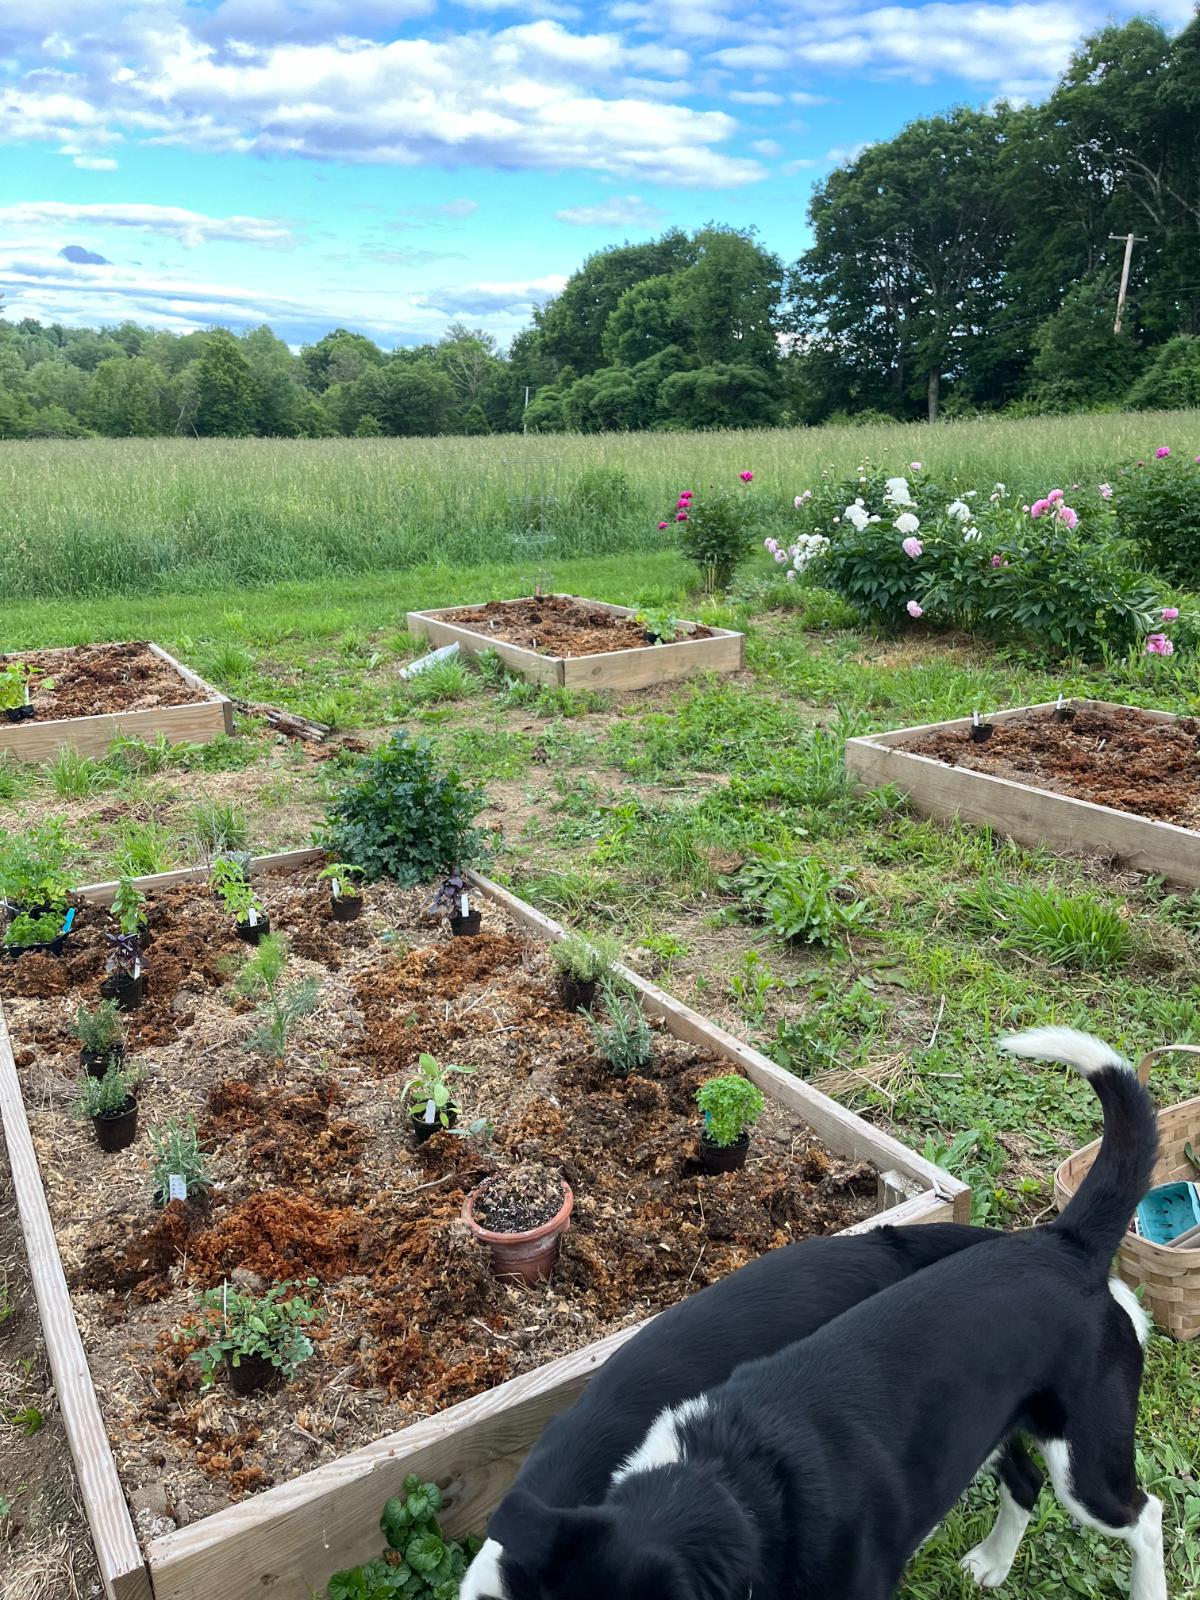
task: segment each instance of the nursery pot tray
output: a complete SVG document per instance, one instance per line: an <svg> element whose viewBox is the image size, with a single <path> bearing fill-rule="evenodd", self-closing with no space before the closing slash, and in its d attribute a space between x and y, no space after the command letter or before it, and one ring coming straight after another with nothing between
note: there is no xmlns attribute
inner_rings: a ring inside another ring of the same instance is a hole
<svg viewBox="0 0 1200 1600"><path fill-rule="evenodd" d="M563 642L545 650L516 639L536 640L538 624L528 620L529 597L485 605L410 612L407 619L410 633L438 648L456 642L462 651L473 656L492 650L515 674L539 684L618 691L638 689L702 674L736 672L744 667L744 634L681 620L680 637L670 644L649 645L632 608L566 595L546 595L545 626L547 634ZM583 648L572 651L568 640L574 618ZM610 646L600 642L610 629L614 635Z"/></svg>
<svg viewBox="0 0 1200 1600"><path fill-rule="evenodd" d="M64 747L95 758L104 756L117 733L152 741L163 735L169 742L206 743L233 730L232 702L155 643L142 641L10 653L0 657L0 666L17 659L37 668L40 676L54 681L56 688L41 696L36 676L32 686L37 717L14 723L0 718L0 753L22 760L49 761ZM56 700L72 707L88 706L87 714L56 710Z"/></svg>
<svg viewBox="0 0 1200 1600"><path fill-rule="evenodd" d="M47 1350L108 1600L260 1600L305 1600L323 1591L332 1572L378 1555L380 1510L411 1473L440 1483L445 1491L444 1527L451 1536L480 1530L546 1423L574 1401L592 1373L641 1326L623 1327L563 1353L539 1367L509 1359L517 1375L489 1377L486 1366L469 1397L431 1404L419 1418L372 1438L360 1430L352 1448L307 1470L296 1446L270 1487L230 1494L230 1504L144 1542L135 1529L110 1439L143 1417L140 1385L126 1391L106 1381L113 1355L93 1348L98 1320L89 1312L80 1321L59 1253L52 1214L76 1232L78 1191L70 1164L83 1158L60 1137L63 1110L31 1092L28 1112L21 1087L59 1055L24 1049L17 1069L4 1015L0 1011L0 1112ZM626 968L616 974L634 987L648 1015L662 1027L655 1063L674 1061L676 1072L741 1070L763 1090L768 1106L755 1131L755 1147L780 1183L801 1182L793 1150L817 1148L827 1162L873 1167L868 1189L856 1178L850 1232L890 1223L968 1220L971 1192L963 1184ZM358 969L341 968L346 983L358 973L372 997L386 987L381 976L416 954L420 972L436 974L438 961L464 964L440 969L448 980L491 949L506 950L509 997L533 991L529 1005L548 1027L576 1031L582 1051L590 1050L585 1027L555 1004L556 975L544 945L563 936L561 926L474 872L470 892L487 905L488 932L476 941L435 940L413 953L357 949ZM254 863L267 908L284 931L294 930L304 916L331 928L314 886L323 855L302 850ZM289 1390L239 1401L250 1423L286 1410L288 1427L276 1437L295 1440L294 1405L318 1405L332 1367L317 1364L307 1379L303 1366ZM498 1044L485 1091L484 1067L463 1082L461 1099L502 1123L516 1040L507 1030ZM195 884L197 897L183 909L190 927L204 915L223 928L200 869L137 880L151 896L172 885ZM200 1053L174 1057L169 1087L147 1084L143 1112L154 1118L164 1106L154 1095L201 1092ZM487 1272L485 1248L466 1239L460 1293L513 1294ZM421 1229L442 1203L447 1241L461 1229L454 1190L443 1185L419 1197ZM35 1041L44 1016L62 1011L63 996L46 1001L23 998L11 1005L15 1023ZM425 1158L405 1140L409 1170L396 1182L396 1151L389 1145L387 1184L397 1192L427 1182L415 1164ZM168 1446L164 1474L198 1471L191 1436ZM582 1193L564 1252L598 1228L594 1209ZM256 1139L273 1132L285 1119L278 1095L252 1125ZM350 1086L372 1082L369 1040L343 1081ZM460 1313L455 1282L450 1279L446 1331L457 1337L472 1308ZM145 1311L168 1336L180 1312L155 1300ZM115 883L86 886L76 893L95 904L111 905ZM691 1078L671 1114L695 1126ZM353 1262L324 1273L328 1293L337 1298L342 1274L360 1270ZM216 1228L236 1201L217 1201L200 1229ZM413 925L424 924L424 896L412 891ZM404 1222L387 1237L400 1249L413 1222ZM339 1057L333 1045L323 1079L338 1076ZM690 1249L677 1278L675 1294L685 1292ZM80 1253L74 1243L67 1259L76 1285ZM208 1028L220 1003L214 990L204 1013ZM480 1359L505 1355L489 1337ZM380 1102L396 1104L394 1072ZM406 892L380 885L381 904ZM121 1470L128 1473L130 1433L125 1433ZM169 996L155 993L150 1004L168 1011ZM289 1194L277 1178L259 1182L276 1186L281 1203ZM689 1205L687 1179L678 1191L679 1206ZM207 1235L192 1234L189 1261ZM364 1226L364 1214L349 1210L352 1228ZM740 1196L749 1172L729 1188ZM752 1247L760 1250L779 1240L771 1235ZM572 1292L564 1274L556 1295ZM825 1183L805 1178L815 1196ZM299 1262L284 1276L305 1276ZM319 1345L316 1363L333 1359ZM474 1029L485 1008L469 1012ZM177 1305L190 1305L190 1292L181 1292ZM503 1302L483 1302L501 1316ZM545 1294L537 1284L518 1294ZM168 1216L147 1206L152 1220ZM385 1310L383 1295L368 1303ZM375 1102L361 1101L364 1118ZM462 994L447 980L445 993Z"/></svg>
<svg viewBox="0 0 1200 1600"><path fill-rule="evenodd" d="M1072 718L1058 722L1055 701L992 714L993 736L983 745L970 741L971 717L848 739L845 754L846 766L863 787L897 786L920 814L987 825L1020 843L1105 858L1186 886L1200 885L1200 726L1169 713L1096 701L1072 701Z"/></svg>

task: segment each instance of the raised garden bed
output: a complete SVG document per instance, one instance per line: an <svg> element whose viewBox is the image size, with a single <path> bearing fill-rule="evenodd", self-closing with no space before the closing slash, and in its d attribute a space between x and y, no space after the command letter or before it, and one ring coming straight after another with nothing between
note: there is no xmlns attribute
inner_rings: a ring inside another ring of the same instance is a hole
<svg viewBox="0 0 1200 1600"><path fill-rule="evenodd" d="M556 594L407 614L409 631L438 647L456 642L469 655L493 650L514 672L529 680L553 685L617 690L642 688L699 674L734 672L744 666L744 634L685 621L676 622L677 637L670 643L650 643L635 610L598 601Z"/></svg>
<svg viewBox="0 0 1200 1600"><path fill-rule="evenodd" d="M1095 701L1074 701L1060 709L1054 702L989 715L990 735L972 737L971 717L850 739L846 746L846 764L864 786L897 785L921 814L985 824L1020 842L1108 858L1184 885L1200 885L1200 722L1168 713Z"/></svg>
<svg viewBox="0 0 1200 1600"><path fill-rule="evenodd" d="M14 721L0 714L0 754L31 761L49 760L64 746L90 756L103 756L117 733L154 740L161 735L173 742L205 743L234 730L230 701L153 642L133 642L38 650L0 656L0 671L17 662L30 669L29 694L33 715Z"/></svg>
<svg viewBox="0 0 1200 1600"><path fill-rule="evenodd" d="M623 1081L608 1076L584 1021L562 1007L545 943L560 927L484 879L474 878L482 936L455 940L425 918L426 895L376 884L355 922L334 923L314 851L259 862L260 899L292 951L293 975L316 978L322 996L280 1065L246 1052L249 1002L234 1000L231 973L246 953L205 884L181 872L140 881L151 897L147 1003L127 1016L128 1053L147 1069L138 1096L146 1125L193 1113L217 1183L206 1205L153 1207L146 1138L105 1157L66 1110L80 1071L68 1024L80 995L93 999L103 967L103 928L115 885L84 888L69 956L27 956L1 974L8 1022L0 1013L0 1106L51 1364L107 1593L125 1600L246 1600L263 1595L308 1600L333 1572L373 1551L381 1505L411 1471L446 1484L449 1532L480 1527L543 1425L643 1318L762 1251L805 1234L890 1222L966 1218L966 1187L632 974L655 1029L652 1067ZM222 1379L202 1393L186 1329L197 1288L265 1280L320 1278L316 1352L285 1390L240 1399ZM575 1192L573 1222L552 1281L531 1289L502 1284L459 1217L466 1191L515 1159L559 1168ZM718 1179L699 1176L694 1088L735 1064L768 1096L747 1170ZM476 1069L454 1083L465 1125L481 1115L496 1123L491 1142L444 1132L418 1145L399 1091L422 1050Z"/></svg>

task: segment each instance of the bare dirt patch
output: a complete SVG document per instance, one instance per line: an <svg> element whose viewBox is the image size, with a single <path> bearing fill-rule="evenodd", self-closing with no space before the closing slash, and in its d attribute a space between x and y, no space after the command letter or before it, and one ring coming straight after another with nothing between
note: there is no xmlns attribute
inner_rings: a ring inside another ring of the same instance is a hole
<svg viewBox="0 0 1200 1600"><path fill-rule="evenodd" d="M1111 711L1078 707L1071 721L1056 722L1050 710L1032 712L996 723L990 739L975 744L964 729L940 730L897 747L956 766L1011 779L1123 811L1192 828L1200 828L1200 722L1187 716L1168 722L1149 719L1134 707Z"/></svg>

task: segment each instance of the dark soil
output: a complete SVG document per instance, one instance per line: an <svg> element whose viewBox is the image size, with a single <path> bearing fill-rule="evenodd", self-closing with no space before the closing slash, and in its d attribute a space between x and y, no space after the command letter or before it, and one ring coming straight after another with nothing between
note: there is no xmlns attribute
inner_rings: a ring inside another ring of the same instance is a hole
<svg viewBox="0 0 1200 1600"><path fill-rule="evenodd" d="M514 1234L534 1230L551 1221L562 1207L564 1198L561 1175L555 1170L537 1163L524 1163L511 1168L489 1182L475 1203L474 1212L477 1221L489 1231Z"/></svg>
<svg viewBox="0 0 1200 1600"><path fill-rule="evenodd" d="M12 661L20 661L37 674L31 684L31 697L39 722L94 715L141 710L203 702L208 696L188 686L171 667L160 659L142 642L37 650L0 656L0 669ZM55 686L49 691L39 690L38 680L51 679Z"/></svg>
<svg viewBox="0 0 1200 1600"><path fill-rule="evenodd" d="M643 1318L773 1247L855 1223L874 1210L875 1172L833 1157L775 1104L761 1118L746 1172L712 1179L699 1172L696 1087L729 1065L659 1031L647 1072L616 1082L596 1054L587 1025L561 1008L550 954L492 906L485 935L455 939L424 914L428 893L378 885L358 922L336 924L316 868L260 882L265 907L291 950L291 976L318 980L319 1005L295 1030L283 1063L247 1051L254 1006L233 993L234 974L249 955L204 886L180 885L152 897L147 1005L126 1017L130 1060L141 1068L138 1139L127 1150L106 1157L70 1110L81 1069L69 1025L79 998L94 999L103 971L104 912L86 907L72 953L60 963L33 956L0 971L18 1067L62 1258L118 1467L134 1508L178 1527ZM316 1278L315 1354L280 1391L239 1399L223 1380L201 1389L194 1294L225 1279L253 1289L284 1279ZM530 1290L499 1281L460 1214L466 1194L498 1171L531 1166L554 1175L553 1215L561 1203L560 1174L576 1193L572 1225L551 1283ZM149 1128L193 1115L214 1183L207 1198L157 1209L151 1200ZM418 1147L401 1090L421 1049L472 1071L451 1079L464 1128L482 1119L495 1130L483 1137L439 1131Z"/></svg>
<svg viewBox="0 0 1200 1600"><path fill-rule="evenodd" d="M497 601L448 613L445 620L549 656L566 657L589 655L636 648L660 648L647 642L644 629L631 617L623 617L597 609L586 602L563 596L547 596L541 599L525 598L509 601ZM679 630L680 638L701 639L713 637L711 629L697 624Z"/></svg>
<svg viewBox="0 0 1200 1600"><path fill-rule="evenodd" d="M922 736L899 747L956 766L1019 781L1112 808L1190 828L1200 828L1200 722L1187 716L1168 722L1151 720L1135 707L1109 711L1079 705L1072 720L1058 723L1049 708L995 723L992 737L983 744L972 743L966 729L944 730Z"/></svg>

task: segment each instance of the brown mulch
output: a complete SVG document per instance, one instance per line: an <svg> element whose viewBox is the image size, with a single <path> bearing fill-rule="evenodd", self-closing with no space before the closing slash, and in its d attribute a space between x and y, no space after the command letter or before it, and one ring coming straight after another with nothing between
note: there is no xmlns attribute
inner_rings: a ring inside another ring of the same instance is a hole
<svg viewBox="0 0 1200 1600"><path fill-rule="evenodd" d="M648 1068L622 1081L611 1077L583 1020L563 1008L548 951L488 903L480 936L456 939L424 914L429 892L374 885L360 921L335 925L315 867L261 881L264 905L291 949L289 978L313 977L321 987L317 1008L296 1027L283 1063L247 1051L253 1008L231 991L236 966L249 956L205 885L180 885L152 897L147 1006L128 1017L130 1057L143 1068L138 1139L127 1151L105 1157L69 1110L79 1071L68 1024L80 997L93 1000L102 972L104 913L91 907L57 971L61 986L16 980L32 956L3 973L20 1072L59 1245L122 1480L131 1499L179 1526L637 1321L775 1246L857 1222L874 1211L876 1173L833 1156L774 1103L757 1126L745 1172L706 1179L698 1166L696 1087L729 1065L657 1029ZM236 1399L222 1379L205 1391L196 1360L195 1293L226 1280L255 1289L274 1281L315 1279L314 1354L283 1389ZM529 1163L573 1187L575 1212L551 1283L531 1289L500 1282L461 1218L465 1198L485 1177ZM148 1128L193 1115L214 1183L209 1193L158 1210L152 1200ZM452 1077L460 1126L416 1146L401 1091L421 1049L469 1070Z"/></svg>
<svg viewBox="0 0 1200 1600"><path fill-rule="evenodd" d="M199 703L210 697L186 684L175 671L152 652L145 641L36 650L0 656L0 669L14 661L21 661L36 675L31 685L31 697L40 722ZM38 689L39 680L53 680L53 689Z"/></svg>
<svg viewBox="0 0 1200 1600"><path fill-rule="evenodd" d="M997 722L989 740L975 744L964 729L934 731L897 747L956 766L1022 782L1112 808L1190 828L1200 828L1200 722L1187 716L1168 722L1151 720L1135 707L1109 711L1080 706L1071 721L1056 722L1048 709Z"/></svg>
<svg viewBox="0 0 1200 1600"><path fill-rule="evenodd" d="M503 641L555 657L583 656L636 648L654 649L658 647L647 642L644 629L634 619L607 613L570 597L551 595L539 599L530 597L508 601L496 601L447 613L444 620L465 626ZM712 638L712 630L696 624L685 631L688 639Z"/></svg>

